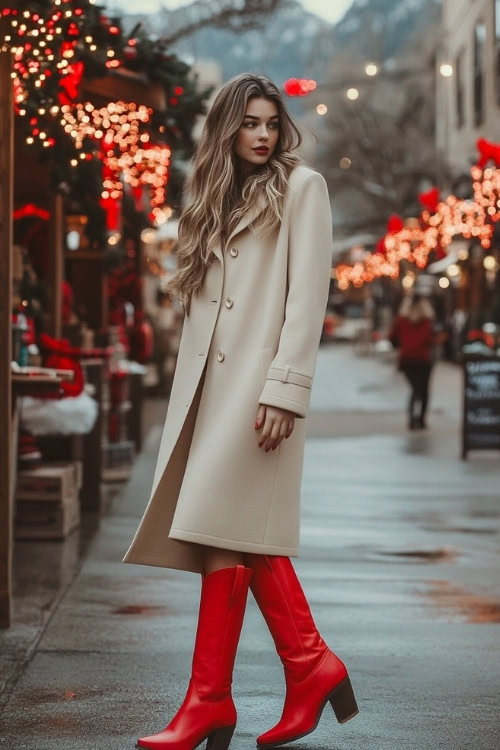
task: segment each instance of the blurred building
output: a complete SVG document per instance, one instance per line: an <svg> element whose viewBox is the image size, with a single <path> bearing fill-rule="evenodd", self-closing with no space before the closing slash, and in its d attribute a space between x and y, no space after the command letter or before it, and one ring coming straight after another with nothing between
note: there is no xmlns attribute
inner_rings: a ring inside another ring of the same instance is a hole
<svg viewBox="0 0 500 750"><path fill-rule="evenodd" d="M223 77L221 65L216 60L210 59L200 59L192 62L192 76L197 79L199 88L214 87L211 96L206 103L208 113L223 83ZM206 117L199 116L193 128L193 137L196 142L199 141Z"/></svg>
<svg viewBox="0 0 500 750"><path fill-rule="evenodd" d="M500 142L500 0L444 0L442 22L443 27L442 40L437 61L437 115L436 142L453 185L463 177L469 179L469 168L477 159L476 141L480 136L495 142Z"/></svg>
<svg viewBox="0 0 500 750"><path fill-rule="evenodd" d="M438 3L421 0L412 6L419 9L409 15L410 4L387 3L387 14L382 18L375 3L354 4L349 11L349 27L343 22L339 25L345 32L318 87L308 99L310 110L306 124L319 135L314 160L327 180L330 190L335 231L335 257L354 262L347 249L362 243L370 251L385 232L388 216L395 213L404 217L419 215L418 194L437 182L437 164L435 144L435 97L436 57L440 44L440 26L441 8ZM347 35L347 28L357 29L355 34Z"/></svg>

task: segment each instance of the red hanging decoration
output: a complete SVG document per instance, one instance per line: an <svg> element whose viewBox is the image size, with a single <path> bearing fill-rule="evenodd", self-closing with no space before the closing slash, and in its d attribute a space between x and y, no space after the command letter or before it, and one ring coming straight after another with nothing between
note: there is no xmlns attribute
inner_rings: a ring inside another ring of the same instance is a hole
<svg viewBox="0 0 500 750"><path fill-rule="evenodd" d="M492 143L484 138L479 138L477 141L477 146L480 156L477 165L483 170L489 161L493 161L496 167L500 167L500 145Z"/></svg>
<svg viewBox="0 0 500 750"><path fill-rule="evenodd" d="M32 203L28 203L20 207L13 212L13 221L19 220L26 217L30 217L37 218L47 221L50 219L50 212L46 210L39 207Z"/></svg>
<svg viewBox="0 0 500 750"><path fill-rule="evenodd" d="M404 227L404 223L401 217L396 214L394 214L389 217L387 225L387 234L395 234L401 231Z"/></svg>
<svg viewBox="0 0 500 750"><path fill-rule="evenodd" d="M65 397L76 397L83 391L84 385L84 381L83 372L80 364L77 359L79 350L71 348L67 339L54 339L46 334L41 332L39 342L43 355L43 363L44 367L70 370L74 372L74 377L73 381L63 381L60 386ZM43 398L58 398L58 394L46 394Z"/></svg>
<svg viewBox="0 0 500 750"><path fill-rule="evenodd" d="M58 98L61 105L70 104L78 98L78 88L81 82L84 72L84 63L80 61L74 63L67 68L68 74L61 78L59 83L61 90L58 94Z"/></svg>
<svg viewBox="0 0 500 750"><path fill-rule="evenodd" d="M438 187L434 187L429 190L425 192L420 193L418 197L420 204L431 213L435 213L438 205L440 201L440 192Z"/></svg>
<svg viewBox="0 0 500 750"><path fill-rule="evenodd" d="M100 198L100 207L105 211L106 217L106 226L109 231L116 231L119 227L121 202L113 198L110 197L106 198Z"/></svg>

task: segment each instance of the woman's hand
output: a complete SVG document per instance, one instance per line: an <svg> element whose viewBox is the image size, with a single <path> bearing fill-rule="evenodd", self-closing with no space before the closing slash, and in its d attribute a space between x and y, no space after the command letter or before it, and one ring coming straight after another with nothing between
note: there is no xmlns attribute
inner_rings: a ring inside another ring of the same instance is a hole
<svg viewBox="0 0 500 750"><path fill-rule="evenodd" d="M255 425L255 429L259 429L263 424L263 428L259 442L259 447L264 446L266 451L272 448L274 450L281 442L283 438L287 438L291 435L294 428L296 414L288 410L276 407L260 404Z"/></svg>

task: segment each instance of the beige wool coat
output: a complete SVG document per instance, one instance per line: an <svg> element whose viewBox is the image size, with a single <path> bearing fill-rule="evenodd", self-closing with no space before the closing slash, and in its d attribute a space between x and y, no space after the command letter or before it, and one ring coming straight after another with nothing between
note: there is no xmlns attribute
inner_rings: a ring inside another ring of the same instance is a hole
<svg viewBox="0 0 500 750"><path fill-rule="evenodd" d="M297 556L299 552L300 497L307 415L329 288L332 252L332 224L328 191L323 176L302 164L291 170L280 226L264 234L251 230L248 225L264 207L259 203L248 211L231 234L224 250L218 246L214 262L209 266L200 294L193 298L190 316L185 316L177 361L149 502L123 562L159 566L202 572L201 544L245 552ZM296 413L295 427L290 437L268 452L258 446L262 429L254 429L259 403L279 407Z"/></svg>

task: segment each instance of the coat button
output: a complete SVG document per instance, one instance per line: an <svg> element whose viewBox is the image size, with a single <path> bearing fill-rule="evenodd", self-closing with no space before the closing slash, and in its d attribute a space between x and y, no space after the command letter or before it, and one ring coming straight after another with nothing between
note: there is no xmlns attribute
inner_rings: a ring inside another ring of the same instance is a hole
<svg viewBox="0 0 500 750"><path fill-rule="evenodd" d="M216 355L219 362L221 362L223 361L225 356L223 351L219 349L218 351L217 349L217 355Z"/></svg>
<svg viewBox="0 0 500 750"><path fill-rule="evenodd" d="M227 308L231 308L233 305L233 301L231 297L229 295L225 300L225 304Z"/></svg>
<svg viewBox="0 0 500 750"><path fill-rule="evenodd" d="M233 257L237 257L238 253L238 248L234 247L231 247L230 252L231 256Z"/></svg>

